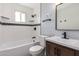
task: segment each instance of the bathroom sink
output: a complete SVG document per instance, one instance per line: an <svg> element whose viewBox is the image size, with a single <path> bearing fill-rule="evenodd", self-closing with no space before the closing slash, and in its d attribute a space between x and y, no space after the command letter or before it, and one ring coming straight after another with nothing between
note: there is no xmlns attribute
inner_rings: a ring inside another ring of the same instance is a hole
<svg viewBox="0 0 79 59"><path fill-rule="evenodd" d="M79 40L71 39L67 40L66 40L68 44L70 44L77 45L75 44L79 43Z"/></svg>
<svg viewBox="0 0 79 59"><path fill-rule="evenodd" d="M71 45L75 45L79 44L79 40L71 39L66 39L56 36L47 38L45 39L52 42L62 43L63 44Z"/></svg>
<svg viewBox="0 0 79 59"><path fill-rule="evenodd" d="M52 41L59 42L64 42L65 40L60 37L56 36L52 36L54 37L50 37L46 38L47 41L51 41L52 43Z"/></svg>
<svg viewBox="0 0 79 59"><path fill-rule="evenodd" d="M69 45L77 45L75 44L79 43L79 40L71 39L67 39L62 38L58 39L61 40L59 41Z"/></svg>

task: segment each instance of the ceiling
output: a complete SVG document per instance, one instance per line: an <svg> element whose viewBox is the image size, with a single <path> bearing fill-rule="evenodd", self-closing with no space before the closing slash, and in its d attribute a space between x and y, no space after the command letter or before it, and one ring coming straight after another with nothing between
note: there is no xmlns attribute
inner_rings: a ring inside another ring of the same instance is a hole
<svg viewBox="0 0 79 59"><path fill-rule="evenodd" d="M40 10L40 3L19 3L22 5L27 6L36 10Z"/></svg>

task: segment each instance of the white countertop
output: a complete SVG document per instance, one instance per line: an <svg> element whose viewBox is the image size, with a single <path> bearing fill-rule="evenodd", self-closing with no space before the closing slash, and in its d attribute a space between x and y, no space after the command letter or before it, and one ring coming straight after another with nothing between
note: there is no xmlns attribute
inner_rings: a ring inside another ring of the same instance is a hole
<svg viewBox="0 0 79 59"><path fill-rule="evenodd" d="M51 42L64 46L77 50L79 50L79 40L71 39L64 39L60 37L54 36L55 37L51 37L44 39L47 41Z"/></svg>

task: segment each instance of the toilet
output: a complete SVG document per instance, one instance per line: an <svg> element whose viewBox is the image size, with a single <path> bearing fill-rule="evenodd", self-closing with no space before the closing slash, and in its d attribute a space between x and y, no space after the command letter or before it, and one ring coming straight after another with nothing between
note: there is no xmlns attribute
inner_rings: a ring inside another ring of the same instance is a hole
<svg viewBox="0 0 79 59"><path fill-rule="evenodd" d="M40 56L44 54L42 52L43 50L45 48L39 45L36 45L30 48L30 54L33 56Z"/></svg>
<svg viewBox="0 0 79 59"><path fill-rule="evenodd" d="M30 47L29 51L32 56L40 56L44 55L45 42L45 40L43 40L47 37L45 36L40 36L39 40L40 44L41 45L37 45Z"/></svg>

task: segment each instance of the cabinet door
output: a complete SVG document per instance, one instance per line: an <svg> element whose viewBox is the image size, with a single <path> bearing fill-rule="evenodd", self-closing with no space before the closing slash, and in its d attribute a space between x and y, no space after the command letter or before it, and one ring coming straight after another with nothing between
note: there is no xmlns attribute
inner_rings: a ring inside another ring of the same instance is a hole
<svg viewBox="0 0 79 59"><path fill-rule="evenodd" d="M62 50L60 46L57 46L57 56L61 56L61 54Z"/></svg>
<svg viewBox="0 0 79 59"><path fill-rule="evenodd" d="M46 55L49 56L50 56L50 43L46 42Z"/></svg>
<svg viewBox="0 0 79 59"><path fill-rule="evenodd" d="M57 56L57 46L55 44L48 42L46 44L46 51L48 56Z"/></svg>
<svg viewBox="0 0 79 59"><path fill-rule="evenodd" d="M53 56L57 56L57 45L52 43L51 45L50 43L50 55Z"/></svg>
<svg viewBox="0 0 79 59"><path fill-rule="evenodd" d="M61 56L74 56L74 50L64 47L61 47Z"/></svg>
<svg viewBox="0 0 79 59"><path fill-rule="evenodd" d="M75 56L79 56L79 51L75 51Z"/></svg>

